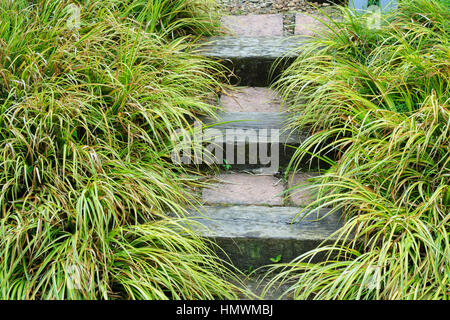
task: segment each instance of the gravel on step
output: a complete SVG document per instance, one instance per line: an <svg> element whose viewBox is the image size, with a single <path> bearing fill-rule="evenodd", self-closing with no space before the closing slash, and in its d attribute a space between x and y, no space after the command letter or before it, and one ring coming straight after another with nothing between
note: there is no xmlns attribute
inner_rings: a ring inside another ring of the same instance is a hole
<svg viewBox="0 0 450 320"><path fill-rule="evenodd" d="M218 0L222 7L230 13L235 15L240 14L247 14L251 13L256 14L260 14L277 13L291 11L300 11L313 13L317 11L316 7L326 7L331 5L328 3L321 3L312 1L298 0Z"/></svg>

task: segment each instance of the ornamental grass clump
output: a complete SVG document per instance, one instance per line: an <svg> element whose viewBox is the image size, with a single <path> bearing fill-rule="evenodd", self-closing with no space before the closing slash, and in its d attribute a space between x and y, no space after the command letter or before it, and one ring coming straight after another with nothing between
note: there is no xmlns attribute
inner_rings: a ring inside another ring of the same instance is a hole
<svg viewBox="0 0 450 320"><path fill-rule="evenodd" d="M106 12L110 13L120 19L131 19L137 22L148 32L155 32L166 37L175 37L191 35L193 36L204 35L212 35L218 31L219 23L219 3L215 0L127 0L81 0L80 2L83 6L89 18L95 19Z"/></svg>
<svg viewBox="0 0 450 320"><path fill-rule="evenodd" d="M77 27L67 23L74 11L67 10L68 1L22 1L1 1L0 13L0 299L191 299L236 298L235 287L225 280L233 276L214 255L211 245L190 230L183 219L185 209L197 200L186 190L201 185L199 172L173 165L169 156L173 147L170 137L178 128L186 126L199 115L211 114L212 107L202 101L219 87L220 71L215 63L190 53L192 45L180 38L168 41L165 32L160 33L158 28L172 29L162 21L157 28L148 30L139 18L129 14L132 5L144 2L135 1L121 2L119 15L109 6L101 7L102 2L82 1L80 23ZM167 212L179 218L167 218ZM98 9L93 16L90 6ZM157 6L158 1L145 2ZM179 4L191 1L171 1Z"/></svg>
<svg viewBox="0 0 450 320"><path fill-rule="evenodd" d="M272 271L282 271L271 283L269 287L280 281L295 281L286 294L291 294L298 299L448 299L450 295L450 125L449 92L450 53L449 46L450 8L442 2L431 0L401 0L399 10L377 21L373 16L354 16L343 9L344 21L328 23L327 31L303 48L299 57L280 79L278 85L286 100L292 102L291 112L295 113L291 126L310 130L312 135L297 150L290 167L297 168L301 159L314 153L331 166L317 179L318 197L309 207L332 207L343 212L345 224L337 233L339 240L333 245L325 244ZM312 258L319 253L327 257L326 262L310 263Z"/></svg>

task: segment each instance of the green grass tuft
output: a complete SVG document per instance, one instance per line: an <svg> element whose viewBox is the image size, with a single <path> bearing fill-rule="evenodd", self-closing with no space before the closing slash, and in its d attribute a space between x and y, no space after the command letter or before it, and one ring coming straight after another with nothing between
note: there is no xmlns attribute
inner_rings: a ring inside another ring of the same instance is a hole
<svg viewBox="0 0 450 320"><path fill-rule="evenodd" d="M310 207L331 206L336 210L342 210L346 220L345 226L338 232L339 240L334 246L325 245L302 256L290 263L274 267L273 272L282 270L268 286L273 286L277 281L295 280L295 284L285 294L291 293L298 299L448 299L450 295L450 135L449 80L450 73L449 28L450 12L444 4L433 0L406 0L400 2L400 9L390 16L384 16L379 26L369 25L370 17L356 17L344 11L343 22L331 22L321 38L314 40L304 48L299 57L278 82L278 87L283 93L286 101L292 102L291 112L296 114L291 124L294 128L309 128L312 134L297 151L291 165L295 170L302 158L312 154L328 157L332 167L319 178L317 199ZM310 259L320 252L329 258L321 263L309 263Z"/></svg>
<svg viewBox="0 0 450 320"><path fill-rule="evenodd" d="M199 172L173 165L170 155L174 145L169 137L199 115L212 114L213 107L203 101L220 87L221 70L217 64L192 53L196 45L179 36L190 33L214 32L208 27L216 23L199 4L211 5L211 1L80 1L81 15L79 29L66 24L71 15L67 7L70 1L1 1L0 9L0 299L193 299L236 298L237 287L222 279L233 277L230 271L214 255L210 244L197 236L187 227L183 218L188 207L198 202L188 190L201 185L202 177ZM178 215L178 219L168 218L167 213Z"/></svg>

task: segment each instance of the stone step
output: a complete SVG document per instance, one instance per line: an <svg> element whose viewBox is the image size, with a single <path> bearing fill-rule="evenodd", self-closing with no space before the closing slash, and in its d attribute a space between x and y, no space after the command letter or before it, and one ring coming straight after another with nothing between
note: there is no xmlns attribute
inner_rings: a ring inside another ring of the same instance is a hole
<svg viewBox="0 0 450 320"><path fill-rule="evenodd" d="M285 188L284 182L280 179L271 174L263 175L257 175L242 173L236 173L235 172L222 174L216 177L217 182L213 184L209 187L202 190L202 199L205 204L210 205L259 205L282 206L285 202L284 196Z"/></svg>
<svg viewBox="0 0 450 320"><path fill-rule="evenodd" d="M228 89L224 92L221 95L219 103L220 107L227 112L271 112L276 113L281 112L285 112L286 110L285 106L282 106L282 98L275 90L265 87L233 87L232 89Z"/></svg>
<svg viewBox="0 0 450 320"><path fill-rule="evenodd" d="M264 14L258 15L250 14L248 15L226 16L222 17L222 25L229 36L213 37L208 39L201 49L202 54L219 60L234 73L230 81L235 84L264 87L273 82L280 74L298 55L298 51L308 38L315 34L316 30L322 28L321 23L311 16L304 14L297 14L295 18L295 37L286 37L284 33L283 14ZM275 61L279 61L274 69L273 67Z"/></svg>
<svg viewBox="0 0 450 320"><path fill-rule="evenodd" d="M273 162L268 160L277 161L280 166L287 166L296 150L296 148L310 136L310 132L306 129L301 131L295 130L289 127L290 116L285 107L281 102L282 98L273 89L260 87L234 87L222 93L218 101L212 98L210 103L218 105L219 110L216 117L206 117L200 118L201 122L193 123L195 129L191 139L200 138L203 144L207 151L203 153L201 160L194 163L214 163L222 165L227 163L234 166L234 169L244 170L270 166ZM305 157L303 163L316 168L319 161L315 158ZM180 141L186 140L186 145L189 149L190 140L181 135ZM184 149L181 144L179 149Z"/></svg>
<svg viewBox="0 0 450 320"><path fill-rule="evenodd" d="M325 240L332 242L337 239L331 235L342 226L339 213L330 213L329 209L314 210L306 217L302 214L303 219L293 221L301 209L297 207L238 206L206 206L197 210L192 210L190 220L195 222L191 227L201 235L214 241L224 251L218 250L218 255L224 258L228 257L236 267L242 270L254 269L266 265L274 263L272 259L280 258L279 262L288 262L302 254L317 247ZM319 261L325 257L316 256L314 261Z"/></svg>
<svg viewBox="0 0 450 320"><path fill-rule="evenodd" d="M222 136L225 143L253 143L265 142L295 145L299 145L308 135L306 132L302 134L298 132L292 131L287 129L287 122L289 119L289 113L258 112L223 112L218 114L218 118L214 119L208 118L204 120L204 124L212 128L229 134Z"/></svg>
<svg viewBox="0 0 450 320"><path fill-rule="evenodd" d="M323 16L306 14L304 13L297 13L295 16L295 25L294 34L304 36L314 36L319 34L327 27L320 21L323 21L328 24L330 22L328 18Z"/></svg>
<svg viewBox="0 0 450 320"><path fill-rule="evenodd" d="M205 138L217 144L222 156L229 164L238 165L242 170L267 165L267 157L274 155L281 166L287 166L297 146L309 136L308 131L299 132L288 128L290 115L286 112L286 107L282 103L282 97L273 89L260 87L234 87L222 93L217 105L222 109L217 118L203 118L203 124L208 128L204 131ZM245 152L244 158L240 157L239 152ZM245 163L239 160L244 159Z"/></svg>
<svg viewBox="0 0 450 320"><path fill-rule="evenodd" d="M222 93L218 101L210 103L218 103L220 110L216 118L202 118L205 142L218 145L214 151L219 157L216 163L223 164L222 158L227 160L229 164L237 165L236 167L244 170L268 165L267 158L274 155L281 166L287 166L296 150L296 148L310 136L310 131L306 128L300 131L290 127L291 116L287 111L286 104L282 104L282 98L275 90L265 87L238 87L234 86ZM315 157L305 156L302 160L302 166L307 165L311 168L318 167L319 164L327 166ZM244 158L240 155L244 154Z"/></svg>
<svg viewBox="0 0 450 320"><path fill-rule="evenodd" d="M233 36L246 37L260 37L283 36L283 14L249 14L247 15L241 15L223 16L221 19L221 23L226 32Z"/></svg>
<svg viewBox="0 0 450 320"><path fill-rule="evenodd" d="M215 151L216 159L225 159L229 164L238 165L244 169L263 165L276 164L286 166L294 153L297 146L308 137L308 133L294 131L287 129L288 113L262 112L223 112L218 114L218 119L213 119L209 118L203 119L203 124L208 127L204 131L206 141L217 147ZM222 164L222 160L217 161Z"/></svg>
<svg viewBox="0 0 450 320"><path fill-rule="evenodd" d="M214 58L221 61L223 65L232 70L235 76L230 81L234 84L261 87L269 86L281 73L287 66L293 62L298 55L296 52L304 43L305 38L301 37L284 37L280 36L256 37L222 36L224 37L212 37L201 47L200 53L205 56ZM271 67L277 59L279 62L275 68Z"/></svg>
<svg viewBox="0 0 450 320"><path fill-rule="evenodd" d="M310 172L298 172L294 174L290 174L286 182L279 175L268 172L255 173L233 172L221 173L216 178L216 182L202 190L202 199L204 204L209 205L239 205L294 206L305 207L315 199L315 194L311 188L313 182L312 178L316 177L318 173Z"/></svg>
<svg viewBox="0 0 450 320"><path fill-rule="evenodd" d="M287 119L287 114L259 113L225 113L218 115L221 117L217 120L206 119L204 124L212 126L204 131L206 140L210 143L208 149L214 155L209 157L214 160L213 162L220 164L228 164L241 169L249 169L264 166L278 165L287 166L295 151L294 146L298 146L306 137L283 129L283 122Z"/></svg>

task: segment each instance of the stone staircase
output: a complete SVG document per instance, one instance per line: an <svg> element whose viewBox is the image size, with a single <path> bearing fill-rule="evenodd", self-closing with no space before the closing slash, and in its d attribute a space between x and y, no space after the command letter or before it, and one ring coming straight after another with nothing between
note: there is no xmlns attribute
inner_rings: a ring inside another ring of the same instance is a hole
<svg viewBox="0 0 450 320"><path fill-rule="evenodd" d="M301 47L305 37L312 34L305 24L312 26L311 19L302 20L300 14L296 24L305 23L296 27L298 37L283 37L283 20L281 15L272 15L231 16L223 19L223 25L232 31L231 35L209 39L202 48L202 54L218 59L232 69L238 78L233 79L234 89L221 95L219 103L223 110L219 115L219 119L206 119L205 123L218 125L211 127L224 133L220 142L226 160L223 172L216 177L216 183L202 190L203 207L191 211L191 219L201 223L194 227L201 235L213 239L238 268L245 270L254 269L277 261L287 262L305 252L315 248L326 239L333 241L330 237L341 225L340 215L334 213L328 216L329 209L316 210L304 219L297 219L301 209L311 202L314 196L308 188L310 181L316 174L303 168L285 180L278 165L285 166L292 155L293 146L297 146L307 137L307 133L286 131L285 126L290 115L281 107L281 100L277 93L268 87L286 65L296 58L294 48ZM238 148L248 152L244 163L238 162ZM272 63L282 61L275 71L271 70ZM260 155L261 148L267 153L265 158ZM274 135L267 134L272 129L279 133ZM233 135L226 134L227 130L232 131Z"/></svg>

